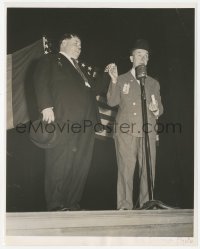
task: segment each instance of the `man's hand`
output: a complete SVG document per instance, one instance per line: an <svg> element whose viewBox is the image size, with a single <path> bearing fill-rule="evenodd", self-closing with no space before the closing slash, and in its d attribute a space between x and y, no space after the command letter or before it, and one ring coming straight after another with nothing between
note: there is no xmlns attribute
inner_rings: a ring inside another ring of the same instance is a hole
<svg viewBox="0 0 200 249"><path fill-rule="evenodd" d="M43 121L49 122L48 123L48 124L52 122L54 122L55 118L54 113L52 109L54 108L51 107L43 109L41 113L43 114Z"/></svg>
<svg viewBox="0 0 200 249"><path fill-rule="evenodd" d="M158 116L159 114L158 103L156 99L155 101L155 97L153 94L151 97L152 100L149 105L149 110L152 111L155 116Z"/></svg>
<svg viewBox="0 0 200 249"><path fill-rule="evenodd" d="M118 72L116 64L112 63L111 63L107 65L104 71L104 72L108 72L108 73L110 76L113 83L115 84L117 83L118 73Z"/></svg>

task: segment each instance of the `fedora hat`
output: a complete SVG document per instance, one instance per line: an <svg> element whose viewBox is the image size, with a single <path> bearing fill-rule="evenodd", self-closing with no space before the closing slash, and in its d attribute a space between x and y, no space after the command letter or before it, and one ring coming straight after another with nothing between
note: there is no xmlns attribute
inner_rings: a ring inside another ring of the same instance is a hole
<svg viewBox="0 0 200 249"><path fill-rule="evenodd" d="M62 126L60 124L64 122L58 121L60 122L56 121L49 124L47 122L43 121L40 119L39 119L32 122L33 121L30 121L29 125L29 136L31 141L37 146L41 148L46 149L52 148L54 147L61 141L62 133L61 129L58 128Z"/></svg>
<svg viewBox="0 0 200 249"><path fill-rule="evenodd" d="M134 44L132 48L131 47L131 51L134 51L136 49L143 49L149 52L150 52L150 47L148 41L144 39L137 39Z"/></svg>

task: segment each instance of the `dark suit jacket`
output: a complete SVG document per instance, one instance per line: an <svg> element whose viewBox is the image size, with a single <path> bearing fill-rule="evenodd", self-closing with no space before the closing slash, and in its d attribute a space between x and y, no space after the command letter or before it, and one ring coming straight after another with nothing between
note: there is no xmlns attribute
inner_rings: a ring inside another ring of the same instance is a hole
<svg viewBox="0 0 200 249"><path fill-rule="evenodd" d="M97 121L97 109L98 111L95 95L97 94L97 90L102 82L102 78L95 81L90 79L90 84L92 87L90 88L86 86L84 81L78 72L68 59L64 56L59 53L57 54L49 54L44 56L39 62L36 69L34 78L36 94L37 101L40 112L44 109L48 107L53 107L55 118L64 121L80 122L86 119L90 119L93 123Z"/></svg>

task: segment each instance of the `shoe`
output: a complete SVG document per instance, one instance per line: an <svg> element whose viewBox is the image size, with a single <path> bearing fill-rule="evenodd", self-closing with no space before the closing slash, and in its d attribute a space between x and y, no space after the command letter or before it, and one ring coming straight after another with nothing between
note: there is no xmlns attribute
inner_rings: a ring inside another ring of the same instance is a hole
<svg viewBox="0 0 200 249"><path fill-rule="evenodd" d="M69 208L63 207L65 208L63 208L57 211L71 211L71 209Z"/></svg>
<svg viewBox="0 0 200 249"><path fill-rule="evenodd" d="M70 211L81 211L80 205L78 204L74 205L68 209L70 209Z"/></svg>
<svg viewBox="0 0 200 249"><path fill-rule="evenodd" d="M64 206L60 207L57 207L50 210L48 211L81 211L80 205L79 204L75 204L77 205L74 205L70 207L62 207Z"/></svg>
<svg viewBox="0 0 200 249"><path fill-rule="evenodd" d="M127 210L129 209L126 208L122 208L118 209L118 211Z"/></svg>
<svg viewBox="0 0 200 249"><path fill-rule="evenodd" d="M61 207L55 207L57 208L53 208L50 210L47 211L53 211L51 212L58 211L70 211L70 209L69 208Z"/></svg>

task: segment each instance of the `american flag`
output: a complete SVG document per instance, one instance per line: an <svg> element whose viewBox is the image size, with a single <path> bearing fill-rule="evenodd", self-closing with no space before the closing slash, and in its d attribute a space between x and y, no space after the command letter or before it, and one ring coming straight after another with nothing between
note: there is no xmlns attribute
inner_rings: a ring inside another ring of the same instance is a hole
<svg viewBox="0 0 200 249"><path fill-rule="evenodd" d="M44 35L43 38L26 47L21 49L17 51L12 54L7 55L7 129L11 129L17 127L15 126L21 123L25 123L31 120L30 110L28 100L31 97L27 97L27 86L31 88L32 86L31 77L34 69L33 65L42 55L47 54L52 52L52 42ZM97 138L107 138L112 137L112 131L113 125L117 111L117 108L109 107L107 104L106 95L97 95L97 100L100 116L101 122L104 127L102 131L96 133ZM88 65L83 62L79 62L80 66L87 78L96 78L96 71L95 67Z"/></svg>

